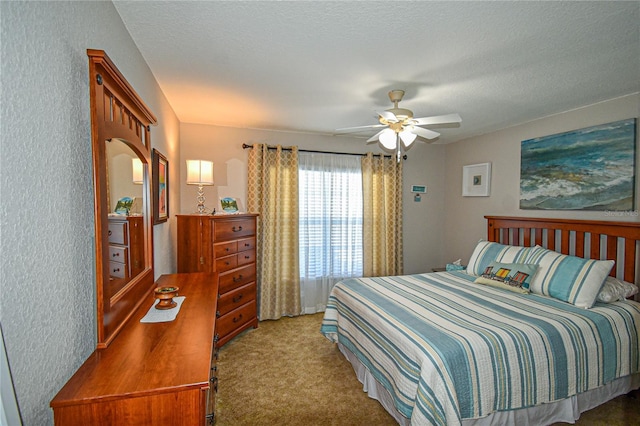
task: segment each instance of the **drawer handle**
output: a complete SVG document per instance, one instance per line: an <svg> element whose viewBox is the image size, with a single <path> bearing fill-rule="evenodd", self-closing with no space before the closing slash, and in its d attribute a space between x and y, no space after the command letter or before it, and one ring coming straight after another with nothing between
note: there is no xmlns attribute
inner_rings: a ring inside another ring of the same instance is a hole
<svg viewBox="0 0 640 426"><path fill-rule="evenodd" d="M118 272L121 270L119 268L115 268L114 267L113 272Z"/></svg>
<svg viewBox="0 0 640 426"><path fill-rule="evenodd" d="M236 303L240 301L243 297L243 296L244 295L240 294L239 295L235 297L232 299L233 303Z"/></svg>
<svg viewBox="0 0 640 426"><path fill-rule="evenodd" d="M112 235L112 231L110 230L108 230L108 236L111 236Z"/></svg>
<svg viewBox="0 0 640 426"><path fill-rule="evenodd" d="M121 253L114 253L113 252L112 257L119 257L119 254Z"/></svg>
<svg viewBox="0 0 640 426"><path fill-rule="evenodd" d="M252 246L248 243L245 243L244 245L245 247L249 247Z"/></svg>
<svg viewBox="0 0 640 426"><path fill-rule="evenodd" d="M237 277L233 277L233 282L237 282L242 280L243 278L242 274L241 274Z"/></svg>
<svg viewBox="0 0 640 426"><path fill-rule="evenodd" d="M225 265L228 265L226 266L230 265L230 262L229 261L225 261Z"/></svg>
<svg viewBox="0 0 640 426"><path fill-rule="evenodd" d="M247 255L245 255L244 258L246 259L250 259L251 257Z"/></svg>
<svg viewBox="0 0 640 426"><path fill-rule="evenodd" d="M242 229L242 226L239 226L237 229L234 225L232 229L233 232L237 232L242 231L243 227Z"/></svg>
<svg viewBox="0 0 640 426"><path fill-rule="evenodd" d="M233 320L234 323L236 323L242 320L243 315L241 313L238 317L234 317Z"/></svg>
<svg viewBox="0 0 640 426"><path fill-rule="evenodd" d="M228 247L224 249L226 250L224 251L229 252L230 250L230 248Z"/></svg>

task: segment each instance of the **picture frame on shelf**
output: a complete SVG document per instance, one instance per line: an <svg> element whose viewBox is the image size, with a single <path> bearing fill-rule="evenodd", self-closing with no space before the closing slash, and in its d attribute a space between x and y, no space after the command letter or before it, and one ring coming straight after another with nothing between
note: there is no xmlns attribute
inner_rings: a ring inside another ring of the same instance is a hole
<svg viewBox="0 0 640 426"><path fill-rule="evenodd" d="M166 222L169 217L169 163L165 156L155 149L152 149L152 175L153 179L152 187L153 209L153 225Z"/></svg>
<svg viewBox="0 0 640 426"><path fill-rule="evenodd" d="M491 163L480 163L471 165L463 166L463 171L462 194L464 196L475 197L490 196L491 178Z"/></svg>

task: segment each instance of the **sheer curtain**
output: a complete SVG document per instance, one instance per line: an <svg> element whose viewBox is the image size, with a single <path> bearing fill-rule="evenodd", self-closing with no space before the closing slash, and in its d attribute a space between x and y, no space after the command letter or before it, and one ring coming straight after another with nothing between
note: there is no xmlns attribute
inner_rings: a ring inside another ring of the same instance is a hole
<svg viewBox="0 0 640 426"><path fill-rule="evenodd" d="M324 311L330 291L335 283L345 278L363 276L363 243L362 239L363 211L361 158L357 156L299 152L299 247L300 287L303 313L307 314Z"/></svg>
<svg viewBox="0 0 640 426"><path fill-rule="evenodd" d="M248 155L248 180L247 207L248 211L259 213L257 234L258 242L257 262L258 288L258 307L260 320L277 319L283 316L297 316L302 312L300 304L300 288L298 266L298 154L297 146L285 151L279 144L274 150L263 144L254 144Z"/></svg>

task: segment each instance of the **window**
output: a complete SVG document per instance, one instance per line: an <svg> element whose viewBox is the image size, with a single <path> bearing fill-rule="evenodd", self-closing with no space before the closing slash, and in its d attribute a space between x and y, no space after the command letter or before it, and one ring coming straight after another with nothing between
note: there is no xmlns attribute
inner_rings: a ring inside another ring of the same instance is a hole
<svg viewBox="0 0 640 426"><path fill-rule="evenodd" d="M308 153L300 152L299 158L299 226L301 295L304 313L312 313L324 310L329 293L335 283L345 278L363 276L363 253L362 232L363 220L362 177L360 156Z"/></svg>

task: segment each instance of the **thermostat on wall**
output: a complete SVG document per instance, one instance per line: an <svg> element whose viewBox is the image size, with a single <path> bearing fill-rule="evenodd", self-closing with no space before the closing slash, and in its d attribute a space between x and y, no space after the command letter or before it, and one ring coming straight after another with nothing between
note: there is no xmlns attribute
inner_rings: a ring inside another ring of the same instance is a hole
<svg viewBox="0 0 640 426"><path fill-rule="evenodd" d="M411 187L411 191L412 193L416 193L423 194L427 192L427 190L426 186L422 185L412 185Z"/></svg>

